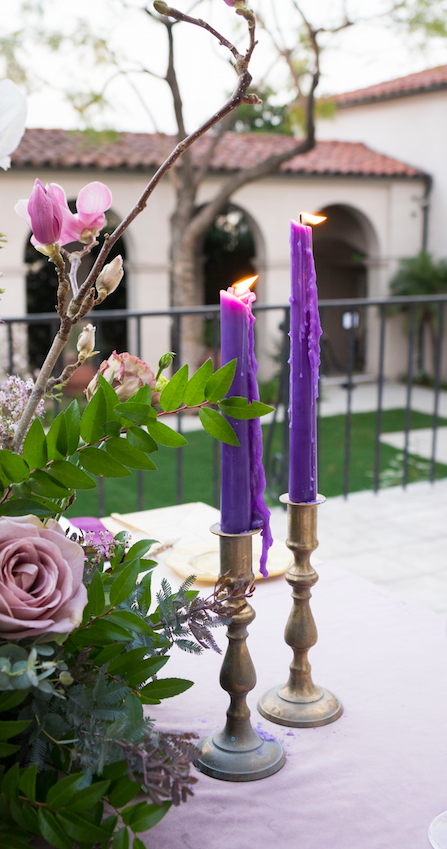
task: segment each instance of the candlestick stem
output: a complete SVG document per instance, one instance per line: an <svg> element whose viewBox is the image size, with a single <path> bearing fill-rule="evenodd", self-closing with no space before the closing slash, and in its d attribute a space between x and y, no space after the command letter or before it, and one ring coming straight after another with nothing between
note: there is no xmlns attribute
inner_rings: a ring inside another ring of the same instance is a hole
<svg viewBox="0 0 447 849"><path fill-rule="evenodd" d="M195 762L197 769L215 778L230 781L248 781L264 778L277 772L284 765L285 757L281 745L275 740L264 741L250 725L250 711L246 702L247 695L256 685L256 672L247 647L248 625L255 619L255 612L249 603L245 602L243 608L231 618L227 632L229 643L220 674L220 685L231 695L225 728L200 740L198 744L201 754ZM235 581L240 576L249 580L253 580L252 563L252 536L257 530L242 534L227 534L221 531L220 525L213 525L210 530L220 536L220 575L231 572L231 579Z"/></svg>
<svg viewBox="0 0 447 849"><path fill-rule="evenodd" d="M319 544L316 536L317 522L317 506L326 500L321 496L317 496L317 501L306 503L292 503L286 494L279 499L288 506L288 538L286 543L294 556L294 563L287 572L285 578L292 588L293 607L285 629L285 641L292 648L294 656L290 668L288 683L273 688L262 696L258 705L259 712L269 720L283 725L297 727L315 727L333 722L343 714L343 707L337 697L327 690L313 683L310 664L308 660L308 651L317 641L317 630L310 607L311 589L318 580L318 575L310 563L310 556Z"/></svg>

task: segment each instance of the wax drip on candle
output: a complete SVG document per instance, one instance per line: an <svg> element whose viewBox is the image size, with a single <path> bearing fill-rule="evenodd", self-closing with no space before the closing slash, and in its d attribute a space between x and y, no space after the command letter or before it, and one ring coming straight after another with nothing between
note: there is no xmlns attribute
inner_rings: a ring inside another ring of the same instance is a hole
<svg viewBox="0 0 447 849"><path fill-rule="evenodd" d="M263 577L268 577L266 566L269 549L273 543L273 539L270 527L270 518L271 514L265 503L264 494L266 483L264 467L262 462L263 446L263 439L261 422L258 418L249 420L251 472L252 521L252 527L261 527L262 547L260 562L260 570ZM254 328L255 318L250 310L248 317L249 323L249 367L248 380L249 402L259 401L259 390L256 377L258 368L254 346Z"/></svg>

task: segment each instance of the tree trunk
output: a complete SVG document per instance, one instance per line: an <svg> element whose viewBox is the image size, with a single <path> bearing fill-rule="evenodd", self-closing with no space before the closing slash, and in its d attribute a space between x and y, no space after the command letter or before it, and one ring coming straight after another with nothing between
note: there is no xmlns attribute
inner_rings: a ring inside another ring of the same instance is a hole
<svg viewBox="0 0 447 849"><path fill-rule="evenodd" d="M197 240L186 235L190 222L193 217L195 209L192 197L181 197L185 193L184 189L177 197L178 206L171 219L172 254L171 302L174 307L191 307L203 305L203 276L197 254ZM203 327L203 320L201 316L184 316L181 321L180 353L181 364L188 363L191 371L195 371L203 360L204 354Z"/></svg>

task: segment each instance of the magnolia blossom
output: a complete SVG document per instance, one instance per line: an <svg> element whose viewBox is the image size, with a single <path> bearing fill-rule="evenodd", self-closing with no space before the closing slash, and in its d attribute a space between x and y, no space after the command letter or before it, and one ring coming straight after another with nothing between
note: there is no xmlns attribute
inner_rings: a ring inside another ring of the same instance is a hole
<svg viewBox="0 0 447 849"><path fill-rule="evenodd" d="M3 170L7 170L11 166L10 154L17 148L25 130L25 123L27 112L27 107L26 100L17 87L10 79L6 79L0 82L0 166Z"/></svg>
<svg viewBox="0 0 447 849"><path fill-rule="evenodd" d="M95 344L95 334L96 328L91 324L87 324L79 335L77 342L78 359L83 362L92 354Z"/></svg>
<svg viewBox="0 0 447 849"><path fill-rule="evenodd" d="M118 286L124 274L122 256L118 255L109 263L104 266L97 279L96 283L96 287L99 297L103 299L112 293Z"/></svg>
<svg viewBox="0 0 447 849"><path fill-rule="evenodd" d="M87 590L83 583L84 552L79 544L67 538L58 522L50 518L45 526L38 518L32 515L0 518L0 638L17 640L49 633L69 633L80 625L87 600Z"/></svg>
<svg viewBox="0 0 447 849"><path fill-rule="evenodd" d="M79 193L76 203L78 212L74 215L69 209L65 193L62 187L56 183L44 185L37 178L30 198L19 200L14 208L17 214L25 220L33 232L31 243L36 246L49 246L57 242L62 245L75 241L87 241L105 226L106 221L104 213L111 205L112 197L110 190L102 183L97 181L87 184Z"/></svg>
<svg viewBox="0 0 447 849"><path fill-rule="evenodd" d="M106 185L97 181L88 184L80 190L76 203L77 214L72 214L65 202L63 227L61 237L61 244L77 241L87 242L91 236L95 236L106 225L105 211L110 208L112 201L112 194Z"/></svg>
<svg viewBox="0 0 447 849"><path fill-rule="evenodd" d="M120 402L124 402L134 395L143 384L148 384L153 391L156 387L156 378L154 373L147 364L137 357L125 352L118 355L115 350L109 358L101 364L99 372L113 388L117 394ZM86 392L87 399L90 401L98 386L98 378L96 374L87 387Z"/></svg>

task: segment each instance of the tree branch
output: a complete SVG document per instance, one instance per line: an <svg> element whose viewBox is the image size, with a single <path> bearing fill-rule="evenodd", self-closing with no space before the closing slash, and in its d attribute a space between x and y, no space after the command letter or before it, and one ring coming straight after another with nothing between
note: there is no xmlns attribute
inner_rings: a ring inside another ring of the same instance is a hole
<svg viewBox="0 0 447 849"><path fill-rule="evenodd" d="M80 307L88 291L94 284L107 256L113 246L130 224L145 208L149 198L162 178L184 152L201 136L208 130L245 101L247 90L252 80L251 76L247 71L240 76L235 90L227 103L197 129L179 143L158 169L146 187L136 204L111 235L105 240L96 260L86 280L80 288L77 298L72 300L70 314ZM75 317L78 321L78 313Z"/></svg>
<svg viewBox="0 0 447 849"><path fill-rule="evenodd" d="M185 233L185 240L194 240L206 230L213 222L216 216L234 192L243 186L276 172L283 163L298 155L306 153L313 148L315 142L313 133L311 135L294 146L288 151L273 155L254 166L229 177L224 183L215 198L199 211L190 224Z"/></svg>

